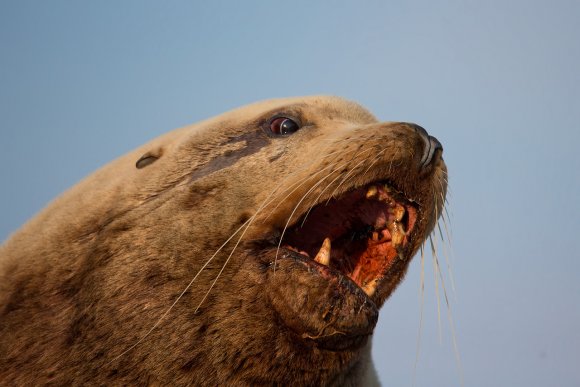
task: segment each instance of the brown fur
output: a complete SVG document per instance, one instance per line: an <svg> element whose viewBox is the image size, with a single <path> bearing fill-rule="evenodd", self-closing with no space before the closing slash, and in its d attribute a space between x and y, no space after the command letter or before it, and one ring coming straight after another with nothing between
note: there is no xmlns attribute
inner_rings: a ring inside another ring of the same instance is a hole
<svg viewBox="0 0 580 387"><path fill-rule="evenodd" d="M379 123L370 113L353 103L327 96L265 101L169 133L111 163L66 192L9 239L0 249L0 385L160 384L165 385L358 385L369 371L369 342L381 306L403 277L410 259L434 225L445 194L445 167L439 155L428 169L418 167L424 145L411 125L396 123ZM322 280L268 241L279 235L302 196L328 173L327 183L338 182L326 191L322 183L298 207L290 223L306 212L319 192L320 201L386 177L405 193L412 193L421 210L411 244L406 247L405 260L397 260L370 301L359 291L336 293L340 284ZM276 113L297 118L304 127L289 137L277 138L266 135L262 126ZM226 266L228 257L243 230L235 232L250 219L250 225ZM186 288L184 294L155 329L151 329ZM320 309L330 307L331 320L320 317ZM214 253L218 252L188 288L188 284ZM223 268L223 272L197 311L198 306ZM221 244L235 235L220 251Z"/></svg>

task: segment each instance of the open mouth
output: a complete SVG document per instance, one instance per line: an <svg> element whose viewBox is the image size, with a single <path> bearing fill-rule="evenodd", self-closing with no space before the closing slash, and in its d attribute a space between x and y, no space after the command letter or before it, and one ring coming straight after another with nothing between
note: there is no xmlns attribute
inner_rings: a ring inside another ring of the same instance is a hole
<svg viewBox="0 0 580 387"><path fill-rule="evenodd" d="M283 236L282 247L308 258L313 265L322 265L328 268L331 275L348 277L370 297L374 294L378 285L396 259L405 259L404 250L408 243L417 219L417 210L415 206L387 183L374 183L316 205L306 214Z"/></svg>

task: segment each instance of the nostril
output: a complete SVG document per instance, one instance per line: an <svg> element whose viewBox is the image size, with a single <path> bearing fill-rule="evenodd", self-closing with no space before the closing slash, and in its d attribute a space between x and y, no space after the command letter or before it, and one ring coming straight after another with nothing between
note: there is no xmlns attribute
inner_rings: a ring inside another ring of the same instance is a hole
<svg viewBox="0 0 580 387"><path fill-rule="evenodd" d="M427 167L431 163L437 150L443 151L443 148L440 142L434 137L429 135L427 131L422 127L418 125L409 123L407 125L411 127L420 137L424 144L423 152L420 163L420 167L423 169Z"/></svg>
<svg viewBox="0 0 580 387"><path fill-rule="evenodd" d="M432 136L429 136L429 139L431 143L435 150L443 150L442 144L440 143L438 139Z"/></svg>
<svg viewBox="0 0 580 387"><path fill-rule="evenodd" d="M441 144L435 137L431 136L427 136L426 138L422 136L425 143L425 146L420 165L422 169L428 166L432 160L437 150L442 150L443 148Z"/></svg>
<svg viewBox="0 0 580 387"><path fill-rule="evenodd" d="M415 124L411 124L416 133L420 136L424 143L424 147L423 152L420 163L420 167L424 168L428 166L432 160L437 150L443 150L441 143L434 137L429 135L425 129Z"/></svg>

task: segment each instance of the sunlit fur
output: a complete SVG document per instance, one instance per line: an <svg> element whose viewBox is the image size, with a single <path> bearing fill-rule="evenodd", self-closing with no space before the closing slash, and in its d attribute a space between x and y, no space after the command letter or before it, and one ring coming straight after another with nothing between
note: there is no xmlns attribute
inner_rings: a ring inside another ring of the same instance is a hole
<svg viewBox="0 0 580 387"><path fill-rule="evenodd" d="M361 106L335 97L308 97L267 101L241 108L195 125L175 130L112 162L65 193L10 238L0 251L0 384L68 384L259 385L362 385L371 383L374 373L370 360L370 338L376 322L377 311L401 281L411 259L433 229L442 210L446 191L446 167L439 153L428 168L418 167L424 145L411 124L379 122ZM387 180L417 205L420 214L402 258L389 269L370 300L357 289L348 291L340 284L317 277L279 248L283 233L315 205L372 182ZM272 116L289 116L300 122L301 129L288 137L268 136L267 125ZM330 322L320 316L319 308L332 306ZM143 154L154 157L136 167Z"/></svg>

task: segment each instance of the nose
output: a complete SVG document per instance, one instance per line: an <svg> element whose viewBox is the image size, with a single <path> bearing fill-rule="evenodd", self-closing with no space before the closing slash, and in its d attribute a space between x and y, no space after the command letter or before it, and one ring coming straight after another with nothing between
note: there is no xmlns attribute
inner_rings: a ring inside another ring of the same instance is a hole
<svg viewBox="0 0 580 387"><path fill-rule="evenodd" d="M420 163L421 168L424 168L428 166L432 160L437 150L443 151L441 143L434 137L429 135L425 129L420 126L414 124L410 124L413 128L419 135L422 139L424 143L423 154Z"/></svg>

